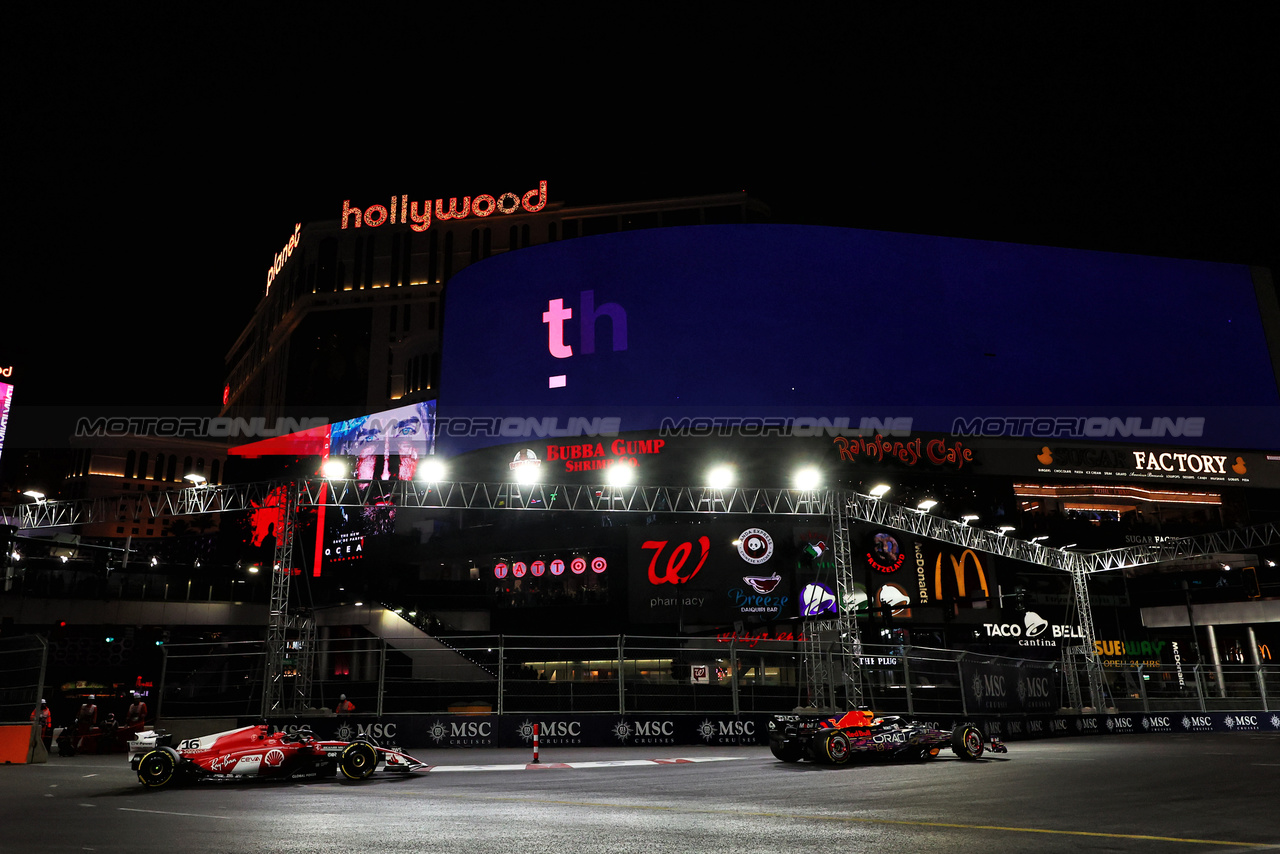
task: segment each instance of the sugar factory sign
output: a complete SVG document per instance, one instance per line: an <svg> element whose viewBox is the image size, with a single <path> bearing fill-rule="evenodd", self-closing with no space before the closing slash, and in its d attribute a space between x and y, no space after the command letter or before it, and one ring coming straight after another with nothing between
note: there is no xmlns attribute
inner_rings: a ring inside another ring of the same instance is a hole
<svg viewBox="0 0 1280 854"><path fill-rule="evenodd" d="M1069 446L1036 443L1023 451L1023 462L1034 462L1036 473L1185 481L1261 484L1260 478L1275 474L1261 463L1259 455L1238 453L1234 451L1214 453L1136 446L1110 448L1095 446ZM1005 449L995 449L983 458L993 463L989 473L1009 467Z"/></svg>
<svg viewBox="0 0 1280 854"><path fill-rule="evenodd" d="M1132 451L1134 462L1134 468L1140 470L1170 472L1185 472L1215 474L1225 474L1226 456L1189 453L1177 453L1158 450ZM1242 475L1246 470L1242 460L1237 457L1234 470Z"/></svg>
<svg viewBox="0 0 1280 854"><path fill-rule="evenodd" d="M486 194L462 197L461 204L456 197L447 200L440 198L434 200L434 219L438 221L476 217L487 217L495 213L508 215L520 212L537 213L545 207L547 200L547 181L540 181L539 186L520 195L512 192L505 192L496 197ZM390 197L389 205L375 204L362 208L351 206L350 200L344 200L341 213L341 228L379 227L385 224L408 224L413 231L424 232L432 225L433 200L411 201L408 194Z"/></svg>

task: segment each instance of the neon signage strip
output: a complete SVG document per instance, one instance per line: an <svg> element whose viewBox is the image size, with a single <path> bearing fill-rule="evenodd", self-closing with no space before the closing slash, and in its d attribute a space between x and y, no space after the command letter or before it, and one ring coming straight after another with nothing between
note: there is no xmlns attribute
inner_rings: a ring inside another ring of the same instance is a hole
<svg viewBox="0 0 1280 854"><path fill-rule="evenodd" d="M13 385L5 383L0 383L0 452L2 452L10 413L13 394Z"/></svg>
<svg viewBox="0 0 1280 854"><path fill-rule="evenodd" d="M296 223L294 232L281 251L275 255L272 267L268 270L267 287L268 294L271 284L300 242L300 235L301 223Z"/></svg>
<svg viewBox="0 0 1280 854"><path fill-rule="evenodd" d="M434 216L437 221L464 219L470 216L487 217L495 213L508 215L520 212L537 213L545 207L547 200L547 181L542 180L538 187L519 196L509 191L496 197L486 194L473 197L464 195L460 207L457 198L449 198L447 210L444 198L434 199ZM341 228L346 230L351 222L355 228L367 227L376 228L386 224L409 224L414 232L425 232L432 224L432 200L426 199L421 204L421 213L418 201L410 201L408 195L391 196L388 205L374 204L363 209L350 206L350 200L344 200L341 215Z"/></svg>
<svg viewBox="0 0 1280 854"><path fill-rule="evenodd" d="M542 560L536 560L527 565L524 561L514 561L509 564L503 560L494 565L493 574L496 579L505 579L509 573L513 578L522 578L527 574L541 578L547 570L549 564ZM568 565L569 570L575 575L582 575L588 568L588 561L580 556L574 556ZM589 565L592 571L597 574L605 573L608 564L605 558L597 556L592 558ZM549 562L551 576L560 576L564 574L566 567L564 560L556 558Z"/></svg>
<svg viewBox="0 0 1280 854"><path fill-rule="evenodd" d="M1094 498L1112 496L1148 502L1204 504L1218 505L1222 503L1221 495L1216 493L1182 492L1166 490L1151 490L1136 486L1088 485L1076 485L1055 486L1022 484L1013 484L1014 495L1029 497L1051 497L1060 499L1075 498Z"/></svg>

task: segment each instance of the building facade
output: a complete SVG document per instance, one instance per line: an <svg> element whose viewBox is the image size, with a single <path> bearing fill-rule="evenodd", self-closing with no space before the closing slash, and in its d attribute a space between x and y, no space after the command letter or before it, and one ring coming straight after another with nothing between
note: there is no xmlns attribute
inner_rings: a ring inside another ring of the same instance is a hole
<svg viewBox="0 0 1280 854"><path fill-rule="evenodd" d="M576 238L648 228L761 221L768 218L767 207L743 193L572 207L555 200L555 185L544 182L529 192L419 201L403 196L359 207L344 199L339 220L298 225L268 274L265 292L251 320L227 355L228 374L222 414L231 417L262 417L271 425L280 417L324 417L333 420L436 398L439 388L441 343L447 287L453 276L470 265L496 255Z"/></svg>

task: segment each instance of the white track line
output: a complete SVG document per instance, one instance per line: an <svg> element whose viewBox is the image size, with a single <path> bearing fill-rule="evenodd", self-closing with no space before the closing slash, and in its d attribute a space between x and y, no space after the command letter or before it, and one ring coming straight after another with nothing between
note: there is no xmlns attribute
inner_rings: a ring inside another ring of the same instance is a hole
<svg viewBox="0 0 1280 854"><path fill-rule="evenodd" d="M490 765L438 765L418 770L425 772L467 772L490 771L548 770L618 767L653 766L725 761L735 761L746 757L707 757L703 758L682 758L639 760L588 761L564 763L555 762L549 763L494 764Z"/></svg>

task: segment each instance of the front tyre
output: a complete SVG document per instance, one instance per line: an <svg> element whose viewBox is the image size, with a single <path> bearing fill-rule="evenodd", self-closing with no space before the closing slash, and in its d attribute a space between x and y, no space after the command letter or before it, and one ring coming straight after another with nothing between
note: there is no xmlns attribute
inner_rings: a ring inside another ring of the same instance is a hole
<svg viewBox="0 0 1280 854"><path fill-rule="evenodd" d="M366 779L375 771L377 760L376 751L368 743L356 742L347 746L340 755L338 763L339 768L346 778L357 781Z"/></svg>
<svg viewBox="0 0 1280 854"><path fill-rule="evenodd" d="M983 735L976 725L969 723L965 723L953 730L951 742L953 753L962 759L973 761L979 759L983 754L985 745Z"/></svg>
<svg viewBox="0 0 1280 854"><path fill-rule="evenodd" d="M178 765L178 760L173 751L165 748L158 748L145 754L139 762L138 771L138 779L145 786L152 788L160 788L168 785L174 780Z"/></svg>

